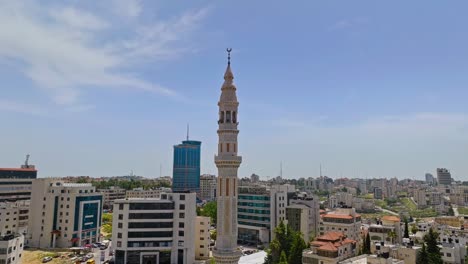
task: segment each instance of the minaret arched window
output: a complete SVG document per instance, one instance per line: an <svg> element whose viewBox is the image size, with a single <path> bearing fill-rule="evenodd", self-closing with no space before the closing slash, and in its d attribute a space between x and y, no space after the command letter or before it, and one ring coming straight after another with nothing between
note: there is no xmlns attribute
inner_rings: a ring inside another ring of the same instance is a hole
<svg viewBox="0 0 468 264"><path fill-rule="evenodd" d="M232 119L234 124L237 123L237 113L238 112L234 111L232 113Z"/></svg>
<svg viewBox="0 0 468 264"><path fill-rule="evenodd" d="M226 123L231 123L231 111L226 111Z"/></svg>
<svg viewBox="0 0 468 264"><path fill-rule="evenodd" d="M224 111L220 111L219 123L224 123Z"/></svg>
<svg viewBox="0 0 468 264"><path fill-rule="evenodd" d="M225 151L230 152L230 143L227 143L226 146L227 150Z"/></svg>

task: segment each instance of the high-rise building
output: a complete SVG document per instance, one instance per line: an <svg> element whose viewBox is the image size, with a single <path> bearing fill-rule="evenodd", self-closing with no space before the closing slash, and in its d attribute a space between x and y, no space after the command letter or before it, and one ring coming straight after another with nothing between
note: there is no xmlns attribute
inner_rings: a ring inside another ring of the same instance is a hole
<svg viewBox="0 0 468 264"><path fill-rule="evenodd" d="M8 234L16 234L14 233L26 234L27 228L28 227L29 209L30 207L29 200L23 200L25 201L8 202L0 203L0 236Z"/></svg>
<svg viewBox="0 0 468 264"><path fill-rule="evenodd" d="M430 173L426 173L425 175L425 179L426 183L433 184L434 182L434 176Z"/></svg>
<svg viewBox="0 0 468 264"><path fill-rule="evenodd" d="M196 193L161 193L160 198L133 199L117 200L114 203L113 220L112 245L115 250L115 263L123 264L144 263L164 263L191 264L195 262L196 214Z"/></svg>
<svg viewBox="0 0 468 264"><path fill-rule="evenodd" d="M230 53L231 49L228 49L228 64L224 76L224 82L221 88L221 95L218 104L219 108L218 131L218 155L215 156L215 163L218 169L217 200L217 239L213 255L217 264L229 264L238 263L241 253L237 246L237 192L238 180L237 175L242 159L238 154L238 145L237 138L239 133L237 116L239 103L236 94L236 87L233 82L234 77L230 65Z"/></svg>
<svg viewBox="0 0 468 264"><path fill-rule="evenodd" d="M37 178L37 171L34 165L30 165L26 164L21 166L21 168L0 168L0 202L8 201L27 200L31 200L31 191L32 181Z"/></svg>
<svg viewBox="0 0 468 264"><path fill-rule="evenodd" d="M441 185L451 185L452 180L450 171L445 168L437 168L437 176L438 184Z"/></svg>
<svg viewBox="0 0 468 264"><path fill-rule="evenodd" d="M90 183L66 183L62 181L51 179L36 179L33 183L27 238L31 247L46 248L64 248L76 246L82 246L100 241L100 230L101 224L103 196L99 193L95 192L95 187Z"/></svg>
<svg viewBox="0 0 468 264"><path fill-rule="evenodd" d="M200 164L201 142L199 141L188 140L188 136L186 141L182 141L182 144L176 145L174 147L173 174L173 192L200 192Z"/></svg>
<svg viewBox="0 0 468 264"><path fill-rule="evenodd" d="M216 198L216 177L215 175L211 175L205 174L200 177L200 198L201 200L212 201Z"/></svg>

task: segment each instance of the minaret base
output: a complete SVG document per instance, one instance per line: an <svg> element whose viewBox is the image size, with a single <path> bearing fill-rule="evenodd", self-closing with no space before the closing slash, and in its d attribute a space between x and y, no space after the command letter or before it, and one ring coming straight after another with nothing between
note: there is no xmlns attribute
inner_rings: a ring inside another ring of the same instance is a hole
<svg viewBox="0 0 468 264"><path fill-rule="evenodd" d="M215 249L213 252L213 256L216 264L237 264L242 254L240 250L232 251L220 251Z"/></svg>

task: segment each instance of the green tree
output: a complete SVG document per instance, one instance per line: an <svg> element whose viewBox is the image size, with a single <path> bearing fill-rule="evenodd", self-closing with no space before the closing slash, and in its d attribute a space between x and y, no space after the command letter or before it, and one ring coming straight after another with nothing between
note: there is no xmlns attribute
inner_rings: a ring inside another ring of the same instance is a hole
<svg viewBox="0 0 468 264"><path fill-rule="evenodd" d="M102 223L105 224L112 224L112 213L104 213L102 216Z"/></svg>
<svg viewBox="0 0 468 264"><path fill-rule="evenodd" d="M301 233L297 232L294 232L294 238L291 247L290 253L288 259L288 263L302 263L302 254L303 250L307 248L307 245L304 240Z"/></svg>
<svg viewBox="0 0 468 264"><path fill-rule="evenodd" d="M455 214L452 206L450 205L448 212L449 217L450 216L454 216Z"/></svg>
<svg viewBox="0 0 468 264"><path fill-rule="evenodd" d="M395 240L395 239L397 236L396 232L394 231L390 231L387 233L387 237L390 238L391 243L394 244Z"/></svg>
<svg viewBox="0 0 468 264"><path fill-rule="evenodd" d="M428 264L429 260L428 252L427 252L425 244L423 242L423 245L421 251L419 251L417 257L416 264Z"/></svg>
<svg viewBox="0 0 468 264"><path fill-rule="evenodd" d="M212 223L216 224L217 214L217 203L216 201L212 201L207 203L200 209L200 215L202 216L206 216L211 218Z"/></svg>
<svg viewBox="0 0 468 264"><path fill-rule="evenodd" d="M409 232L408 221L405 217L404 222L405 226L404 227L404 238L409 238Z"/></svg>
<svg viewBox="0 0 468 264"><path fill-rule="evenodd" d="M419 230L417 225L413 224L411 227L411 232L414 234L416 234Z"/></svg>
<svg viewBox="0 0 468 264"><path fill-rule="evenodd" d="M440 249L439 249L437 241L439 234L436 232L431 228L426 236L425 234L424 241L427 246L427 249L429 261L430 264L441 264L443 263L442 258L440 254Z"/></svg>
<svg viewBox="0 0 468 264"><path fill-rule="evenodd" d="M369 232L368 232L365 238L364 243L363 254L371 254L371 241L370 237Z"/></svg>
<svg viewBox="0 0 468 264"><path fill-rule="evenodd" d="M279 264L288 264L286 254L284 251L282 251L280 257Z"/></svg>

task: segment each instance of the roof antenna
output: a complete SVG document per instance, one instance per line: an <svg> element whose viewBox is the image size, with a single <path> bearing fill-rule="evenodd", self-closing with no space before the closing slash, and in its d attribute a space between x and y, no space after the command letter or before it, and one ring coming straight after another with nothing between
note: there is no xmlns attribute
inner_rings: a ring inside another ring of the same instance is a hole
<svg viewBox="0 0 468 264"><path fill-rule="evenodd" d="M24 164L27 169L29 166L28 161L29 163L30 154L27 154L26 157L25 164Z"/></svg>
<svg viewBox="0 0 468 264"><path fill-rule="evenodd" d="M186 138L188 142L189 140L189 123L187 123L187 135Z"/></svg>
<svg viewBox="0 0 468 264"><path fill-rule="evenodd" d="M230 65L230 57L231 59L230 55L232 50L232 48L227 48L226 50L228 53L228 65Z"/></svg>

